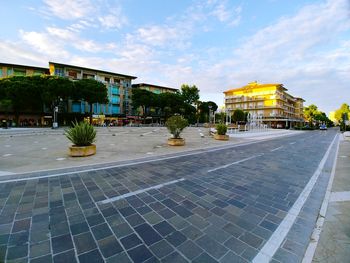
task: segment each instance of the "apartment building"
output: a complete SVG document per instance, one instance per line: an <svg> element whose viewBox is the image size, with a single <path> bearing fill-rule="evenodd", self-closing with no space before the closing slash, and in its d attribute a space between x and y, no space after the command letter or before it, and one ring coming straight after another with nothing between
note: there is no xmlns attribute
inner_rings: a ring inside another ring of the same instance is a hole
<svg viewBox="0 0 350 263"><path fill-rule="evenodd" d="M130 102L132 85L130 82L138 77L111 72L83 67L64 64L53 62L49 62L49 70L51 75L66 77L72 80L87 79L94 79L105 84L108 91L109 104L103 104L95 103L93 106L94 115L100 116L101 115L109 117L127 116L131 111L131 106ZM70 101L68 108L68 112L81 113L89 112L89 105L83 101Z"/></svg>
<svg viewBox="0 0 350 263"><path fill-rule="evenodd" d="M151 84L143 83L140 83L136 84L132 84L132 85L133 90L135 88L147 90L152 92L156 94L159 94L167 92L174 93L175 93L179 90L178 89L162 86L155 85Z"/></svg>
<svg viewBox="0 0 350 263"><path fill-rule="evenodd" d="M12 64L4 63L0 63L0 78L15 76L29 76L36 75L49 74L49 70L48 68L38 67L23 65Z"/></svg>
<svg viewBox="0 0 350 263"><path fill-rule="evenodd" d="M252 82L245 86L224 91L225 99L225 107L227 112L232 112L236 109L241 109L246 112L250 113L251 118L259 120L270 127L277 128L284 128L293 127L299 123L304 123L303 112L303 105L304 99L290 95L282 84L261 84L256 82Z"/></svg>

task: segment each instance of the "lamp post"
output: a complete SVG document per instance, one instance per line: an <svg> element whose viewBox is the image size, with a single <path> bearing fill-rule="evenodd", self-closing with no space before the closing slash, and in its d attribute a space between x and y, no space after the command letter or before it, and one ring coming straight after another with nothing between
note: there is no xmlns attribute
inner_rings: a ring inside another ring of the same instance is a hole
<svg viewBox="0 0 350 263"><path fill-rule="evenodd" d="M208 117L209 127L211 123L211 110L212 106L210 105L208 106L209 110L209 115Z"/></svg>
<svg viewBox="0 0 350 263"><path fill-rule="evenodd" d="M60 103L61 101L62 103L62 98L59 97L56 103L56 106L54 107L53 116L53 120L52 129L54 129L58 128L58 115L59 107L58 107Z"/></svg>

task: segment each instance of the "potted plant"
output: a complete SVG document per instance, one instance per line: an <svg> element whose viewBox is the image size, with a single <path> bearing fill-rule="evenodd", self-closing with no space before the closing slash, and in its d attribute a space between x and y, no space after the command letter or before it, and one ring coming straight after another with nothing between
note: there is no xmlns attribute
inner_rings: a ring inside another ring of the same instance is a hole
<svg viewBox="0 0 350 263"><path fill-rule="evenodd" d="M170 117L166 122L166 126L169 131L172 135L173 137L168 139L168 145L175 146L181 146L185 145L185 141L184 139L180 137L180 135L184 128L186 128L188 126L188 122L186 119L179 115L177 115Z"/></svg>
<svg viewBox="0 0 350 263"><path fill-rule="evenodd" d="M73 123L73 127L66 131L66 136L73 144L73 145L69 147L70 153L71 156L76 157L81 157L93 155L96 153L96 145L92 143L95 141L96 135L96 131L92 125L86 122L77 122Z"/></svg>
<svg viewBox="0 0 350 263"><path fill-rule="evenodd" d="M224 124L221 123L216 125L216 133L214 134L214 138L217 140L225 140L225 141L229 140L229 136L227 135L226 134L227 130L227 126Z"/></svg>

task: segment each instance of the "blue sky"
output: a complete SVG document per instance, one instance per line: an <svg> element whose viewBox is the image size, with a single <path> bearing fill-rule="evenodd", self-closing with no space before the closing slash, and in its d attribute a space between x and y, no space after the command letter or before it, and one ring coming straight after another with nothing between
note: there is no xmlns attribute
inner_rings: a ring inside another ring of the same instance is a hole
<svg viewBox="0 0 350 263"><path fill-rule="evenodd" d="M214 100L219 106L223 104L223 91L254 81L265 83L283 83L292 95L303 97L306 101L306 105L313 103L326 113L337 108L344 102L350 103L350 0L222 0L93 0L15 0L2 2L0 10L0 57L2 62L23 64L48 67L48 61L52 61L101 69L138 76L137 82L146 82L178 88L184 83L198 85L202 100Z"/></svg>

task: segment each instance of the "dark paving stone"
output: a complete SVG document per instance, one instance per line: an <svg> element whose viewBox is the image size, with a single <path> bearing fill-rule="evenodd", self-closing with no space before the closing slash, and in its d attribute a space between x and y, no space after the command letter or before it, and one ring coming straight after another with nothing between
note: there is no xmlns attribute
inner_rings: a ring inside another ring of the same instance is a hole
<svg viewBox="0 0 350 263"><path fill-rule="evenodd" d="M228 206L228 203L222 201L218 199L217 199L212 202L212 203L217 206L221 208L226 208L224 207Z"/></svg>
<svg viewBox="0 0 350 263"><path fill-rule="evenodd" d="M86 233L81 234L73 237L77 253L77 254L81 254L96 248L96 244L90 232L86 232Z"/></svg>
<svg viewBox="0 0 350 263"><path fill-rule="evenodd" d="M10 236L9 234L3 234L5 235L0 235L0 245L7 244Z"/></svg>
<svg viewBox="0 0 350 263"><path fill-rule="evenodd" d="M10 235L9 242L9 246L17 246L22 245L28 242L29 236L29 235L28 231L22 232L24 231L16 233Z"/></svg>
<svg viewBox="0 0 350 263"><path fill-rule="evenodd" d="M212 225L208 227L202 232L204 232L209 236L220 243L222 243L228 239L231 235L226 232L223 230L215 226Z"/></svg>
<svg viewBox="0 0 350 263"><path fill-rule="evenodd" d="M119 212L125 217L129 216L136 213L136 212L132 207L128 206L129 207L126 207L119 209Z"/></svg>
<svg viewBox="0 0 350 263"><path fill-rule="evenodd" d="M247 244L234 237L232 237L224 243L225 246L233 251L237 254L239 255L242 254L245 249L249 247Z"/></svg>
<svg viewBox="0 0 350 263"><path fill-rule="evenodd" d="M230 251L230 252L225 255L220 261L220 263L248 263L248 261L247 261L241 257Z"/></svg>
<svg viewBox="0 0 350 263"><path fill-rule="evenodd" d="M131 248L135 247L141 244L142 242L137 236L137 235L133 233L134 234L132 234L121 239L120 240L123 245L127 250Z"/></svg>
<svg viewBox="0 0 350 263"><path fill-rule="evenodd" d="M212 213L207 209L200 207L197 206L196 208L192 210L193 212L194 213L198 215L203 218L206 218L212 215Z"/></svg>
<svg viewBox="0 0 350 263"><path fill-rule="evenodd" d="M176 247L180 245L184 242L186 241L187 237L180 232L179 231L175 231L177 232L174 232L167 236L166 239L169 243Z"/></svg>
<svg viewBox="0 0 350 263"><path fill-rule="evenodd" d="M186 237L192 240L194 240L203 235L204 233L202 232L197 228L191 225L187 227L181 231Z"/></svg>
<svg viewBox="0 0 350 263"><path fill-rule="evenodd" d="M208 236L206 235L204 235L204 236L195 241L201 248L212 256L216 259L218 259L224 255L228 250L228 249L223 246Z"/></svg>
<svg viewBox="0 0 350 263"><path fill-rule="evenodd" d="M29 230L30 226L30 224L31 220L29 219L22 219L24 220L15 221L13 226L12 231L13 233L21 231L25 231Z"/></svg>
<svg viewBox="0 0 350 263"><path fill-rule="evenodd" d="M45 255L47 256L38 257L30 260L30 263L52 263L53 261L52 256L50 255Z"/></svg>
<svg viewBox="0 0 350 263"><path fill-rule="evenodd" d="M152 209L145 205L146 206L143 206L136 208L137 212L142 215L143 215L151 211L152 211Z"/></svg>
<svg viewBox="0 0 350 263"><path fill-rule="evenodd" d="M214 207L214 208L210 210L213 214L220 216L223 216L226 212L225 210L219 207Z"/></svg>
<svg viewBox="0 0 350 263"><path fill-rule="evenodd" d="M232 235L235 237L239 237L244 231L245 233L245 230L231 223L226 224L223 228L223 230Z"/></svg>
<svg viewBox="0 0 350 263"><path fill-rule="evenodd" d="M114 236L111 236L104 239L98 241L98 244L101 252L104 257L107 258L119 253L123 251L123 249L119 243Z"/></svg>
<svg viewBox="0 0 350 263"><path fill-rule="evenodd" d="M104 261L99 251L97 249L92 251L91 251L87 253L82 254L78 256L79 260L80 263L92 263L90 262L99 263L104 263Z"/></svg>
<svg viewBox="0 0 350 263"><path fill-rule="evenodd" d="M108 263L132 263L132 261L131 261L126 253L127 252L123 252L108 258L106 261Z"/></svg>
<svg viewBox="0 0 350 263"><path fill-rule="evenodd" d="M88 216L86 219L88 223L90 226L90 227L101 224L102 223L104 223L104 218L99 214L94 214L96 215Z"/></svg>
<svg viewBox="0 0 350 263"><path fill-rule="evenodd" d="M26 245L19 245L12 247L8 247L7 252L7 260L12 260L21 258L26 257L27 257L28 253L28 246Z"/></svg>
<svg viewBox="0 0 350 263"><path fill-rule="evenodd" d="M64 251L69 250L73 248L73 243L70 235L62 235L64 236L60 236L52 238L52 245L53 253L56 254Z"/></svg>
<svg viewBox="0 0 350 263"><path fill-rule="evenodd" d="M243 241L251 246L255 248L259 248L263 241L264 240L260 238L255 235L251 234L252 233L245 232L239 239Z"/></svg>
<svg viewBox="0 0 350 263"><path fill-rule="evenodd" d="M91 228L91 230L94 236L97 240L102 239L108 236L112 235L112 233L110 229L106 223L105 223L98 225Z"/></svg>
<svg viewBox="0 0 350 263"><path fill-rule="evenodd" d="M260 226L273 232L275 231L278 226L278 225L266 220L265 220L261 222L260 225Z"/></svg>
<svg viewBox="0 0 350 263"><path fill-rule="evenodd" d="M143 262L152 257L153 256L151 252L143 245L141 245L137 247L127 251L127 252L132 260L135 262L133 263Z"/></svg>
<svg viewBox="0 0 350 263"><path fill-rule="evenodd" d="M192 241L188 240L182 244L178 247L178 250L190 260L191 260L200 255L203 251L203 250L194 243Z"/></svg>
<svg viewBox="0 0 350 263"><path fill-rule="evenodd" d="M162 262L167 263L184 263L189 262L186 259L177 252L173 252L173 253L167 256L163 259L162 258Z"/></svg>
<svg viewBox="0 0 350 263"><path fill-rule="evenodd" d="M74 250L70 250L59 254L54 255L53 259L54 261L54 263L73 263L77 262L76 259L75 255Z"/></svg>
<svg viewBox="0 0 350 263"><path fill-rule="evenodd" d="M48 240L38 243L34 244L33 243L30 247L30 257L33 258L49 254L51 251L50 245L50 241Z"/></svg>
<svg viewBox="0 0 350 263"><path fill-rule="evenodd" d="M143 240L148 246L153 244L161 240L161 236L149 225L146 223L143 224L136 227L135 226L135 230Z"/></svg>
<svg viewBox="0 0 350 263"><path fill-rule="evenodd" d="M50 229L51 237L60 236L65 234L69 234L70 233L69 226L67 221L64 221L57 223L53 225L50 225Z"/></svg>
<svg viewBox="0 0 350 263"><path fill-rule="evenodd" d="M287 263L291 263L300 262L302 261L302 257L298 257L298 256L282 248L279 248L276 252L272 259L274 259L280 262Z"/></svg>
<svg viewBox="0 0 350 263"><path fill-rule="evenodd" d="M200 229L203 229L209 225L209 223L205 220L201 218L201 217L197 215L194 215L186 219L191 223L191 224Z"/></svg>
<svg viewBox="0 0 350 263"><path fill-rule="evenodd" d="M74 235L76 235L89 231L89 227L87 223L85 222L80 223L74 224L70 226L71 232Z"/></svg>
<svg viewBox="0 0 350 263"><path fill-rule="evenodd" d="M193 213L189 211L189 210L184 207L180 205L170 208L180 216L184 218L186 218L192 215L193 215Z"/></svg>
<svg viewBox="0 0 350 263"><path fill-rule="evenodd" d="M153 226L158 232L159 233L164 237L170 234L171 233L176 231L176 229L170 225L170 224L165 221L163 221Z"/></svg>
<svg viewBox="0 0 350 263"><path fill-rule="evenodd" d="M162 203L163 204L169 208L172 208L178 205L179 204L173 201L173 200L168 198L168 199L163 200Z"/></svg>
<svg viewBox="0 0 350 263"><path fill-rule="evenodd" d="M159 215L161 215L163 218L168 219L169 219L175 216L177 214L175 213L169 209L168 208L164 208L164 209L158 211Z"/></svg>
<svg viewBox="0 0 350 263"><path fill-rule="evenodd" d="M168 255L174 251L173 247L165 240L162 240L156 243L151 246L150 245L150 249L153 253L153 254L159 258L162 258Z"/></svg>
<svg viewBox="0 0 350 263"><path fill-rule="evenodd" d="M133 233L133 231L129 226L127 223L121 223L123 224L116 225L111 227L116 236L119 238L126 236L132 233Z"/></svg>
<svg viewBox="0 0 350 263"><path fill-rule="evenodd" d="M145 222L143 218L139 215L137 214L133 214L133 215L126 217L126 219L129 223L130 225L134 227L135 226L139 225Z"/></svg>
<svg viewBox="0 0 350 263"><path fill-rule="evenodd" d="M219 262L212 257L206 253L202 253L202 254L195 258L192 262L195 263L216 263Z"/></svg>
<svg viewBox="0 0 350 263"><path fill-rule="evenodd" d="M126 222L124 218L120 213L117 213L113 215L106 218L106 220L110 226L117 225L123 223L125 223Z"/></svg>
<svg viewBox="0 0 350 263"><path fill-rule="evenodd" d="M257 254L258 254L259 250L255 249L251 247L246 248L245 251L241 254L241 258L242 257L248 261L250 262L254 259Z"/></svg>
<svg viewBox="0 0 350 263"><path fill-rule="evenodd" d="M104 217L108 217L113 215L119 212L113 207L111 207L101 210L101 214L102 213Z"/></svg>

